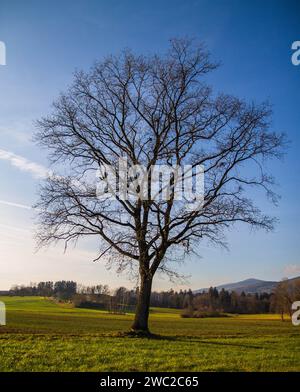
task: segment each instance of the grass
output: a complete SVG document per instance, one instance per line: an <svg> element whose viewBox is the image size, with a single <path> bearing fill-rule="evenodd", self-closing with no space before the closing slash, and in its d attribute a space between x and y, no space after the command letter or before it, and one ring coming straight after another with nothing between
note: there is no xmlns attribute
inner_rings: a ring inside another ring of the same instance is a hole
<svg viewBox="0 0 300 392"><path fill-rule="evenodd" d="M0 297L0 301L5 302L7 309L7 326L0 326L0 371L300 371L300 327L294 327L290 321L281 322L278 315L247 315L222 318L186 319L180 317L180 311L167 309L153 308L150 314L150 327L152 332L160 335L160 339L144 339L122 336L121 332L129 330L133 315L113 315L97 310L77 309L69 305L61 305L40 297Z"/></svg>

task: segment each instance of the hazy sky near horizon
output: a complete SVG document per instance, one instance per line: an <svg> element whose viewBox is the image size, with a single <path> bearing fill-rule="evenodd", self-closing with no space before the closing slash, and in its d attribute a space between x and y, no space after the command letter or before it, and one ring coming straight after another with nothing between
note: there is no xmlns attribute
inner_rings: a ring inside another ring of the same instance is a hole
<svg viewBox="0 0 300 392"><path fill-rule="evenodd" d="M186 285L177 285L159 277L155 280L154 287L158 289L189 287L194 289L254 277L269 280L273 280L300 275L300 210L299 205L300 133L300 67L291 63L292 41L300 41L300 1L284 1L192 0L188 1L104 0L42 1L0 0L0 40L6 44L7 65L0 68L0 289L6 289L15 284L49 280L72 279L85 284L106 283L113 287L124 285L130 287L134 285L125 275L117 276L114 270L107 271L104 265L92 261L97 255L97 245L84 240L64 255L62 247L34 252L34 214L30 206L36 201L38 184L48 167L47 154L34 145L31 138L34 131L33 121L48 113L53 101L72 81L72 74L75 69L88 69L93 62L128 47L139 53L163 52L167 48L169 38L187 36L204 40L214 59L223 65L206 79L216 92L223 91L254 102L270 100L274 111L272 129L286 132L291 143L283 162L275 162L271 168L279 185L278 190L282 198L277 208L260 198L256 201L265 211L278 216L279 222L274 233L252 232L246 226L239 226L228 233L229 251L208 247L204 242L201 252L202 258L190 257L178 270L191 277Z"/></svg>

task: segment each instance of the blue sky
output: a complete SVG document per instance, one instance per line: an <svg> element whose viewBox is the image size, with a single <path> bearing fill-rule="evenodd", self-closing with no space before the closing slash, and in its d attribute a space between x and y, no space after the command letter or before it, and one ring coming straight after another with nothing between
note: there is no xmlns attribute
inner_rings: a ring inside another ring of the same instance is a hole
<svg viewBox="0 0 300 392"><path fill-rule="evenodd" d="M229 251L202 246L202 259L190 258L179 270L190 276L188 287L196 288L253 277L270 280L300 275L300 211L299 204L300 134L300 68L291 64L292 42L300 39L300 1L223 1L219 0L157 1L136 0L36 1L0 0L0 41L5 42L7 51L7 65L0 68L0 288L9 288L12 284L43 280L74 279L83 283L107 283L113 287L120 285L133 286L126 276L118 276L112 271L107 271L103 265L91 261L97 250L96 245L84 241L65 255L60 247L35 253L32 235L34 227L33 211L25 207L33 204L37 197L37 186L41 173L47 166L46 154L32 143L33 121L48 113L52 101L70 84L75 68L86 69L96 60L127 47L142 53L163 52L168 45L168 38L186 36L195 37L205 42L214 59L221 61L222 66L207 78L216 91L222 91L258 102L268 99L272 103L274 112L272 128L286 132L291 143L285 161L273 163L271 169L280 185L278 190L282 197L278 209L260 199L259 203L267 212L277 215L280 221L274 233L252 232L246 227L240 226L228 233ZM182 287L159 277L155 280L155 288Z"/></svg>

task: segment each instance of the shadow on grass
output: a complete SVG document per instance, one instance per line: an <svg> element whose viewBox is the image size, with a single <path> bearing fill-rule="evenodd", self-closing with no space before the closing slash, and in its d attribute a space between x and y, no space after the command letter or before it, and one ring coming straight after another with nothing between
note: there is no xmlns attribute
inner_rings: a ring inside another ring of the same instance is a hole
<svg viewBox="0 0 300 392"><path fill-rule="evenodd" d="M257 349L263 349L263 347L255 345L246 344L233 342L223 342L203 340L203 339L192 336L186 335L188 336L168 335L162 335L150 333L128 331L130 332L120 332L110 335L111 337L126 338L134 338L161 341L182 342L186 342L184 343L190 342L197 343L214 345L221 346L231 346L244 348ZM214 338L217 339L219 338Z"/></svg>
<svg viewBox="0 0 300 392"><path fill-rule="evenodd" d="M94 333L81 333L49 332L35 331L27 330L25 331L21 329L4 327L0 329L0 339L7 338L13 335L16 337L18 336L23 339L29 336L40 338L46 337L52 340L58 340L63 337L64 339L71 338L90 338L95 339L104 338L119 338L144 339L150 341L172 342L191 343L196 343L206 345L210 345L228 347L235 347L251 349L265 349L263 347L256 345L234 342L233 340L241 336L230 336L231 341L229 342L224 341L221 337L211 337L207 339L191 335L163 335L150 333L130 331L123 332L119 331L120 332Z"/></svg>

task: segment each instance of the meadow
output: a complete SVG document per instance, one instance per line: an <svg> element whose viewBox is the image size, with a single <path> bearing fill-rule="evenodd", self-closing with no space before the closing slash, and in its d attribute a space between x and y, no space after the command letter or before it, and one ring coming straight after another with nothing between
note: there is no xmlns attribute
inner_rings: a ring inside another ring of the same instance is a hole
<svg viewBox="0 0 300 392"><path fill-rule="evenodd" d="M131 337L123 333L129 330L133 318L133 314L123 315L116 315L96 310L78 309L66 304L58 304L50 300L39 297L0 297L7 307L7 326L0 326L0 371L300 371L300 327L294 327L290 321L281 322L279 315L242 315L223 318L189 319L180 317L180 311L176 310L156 308L151 309L150 320L150 330L158 336L154 339Z"/></svg>

